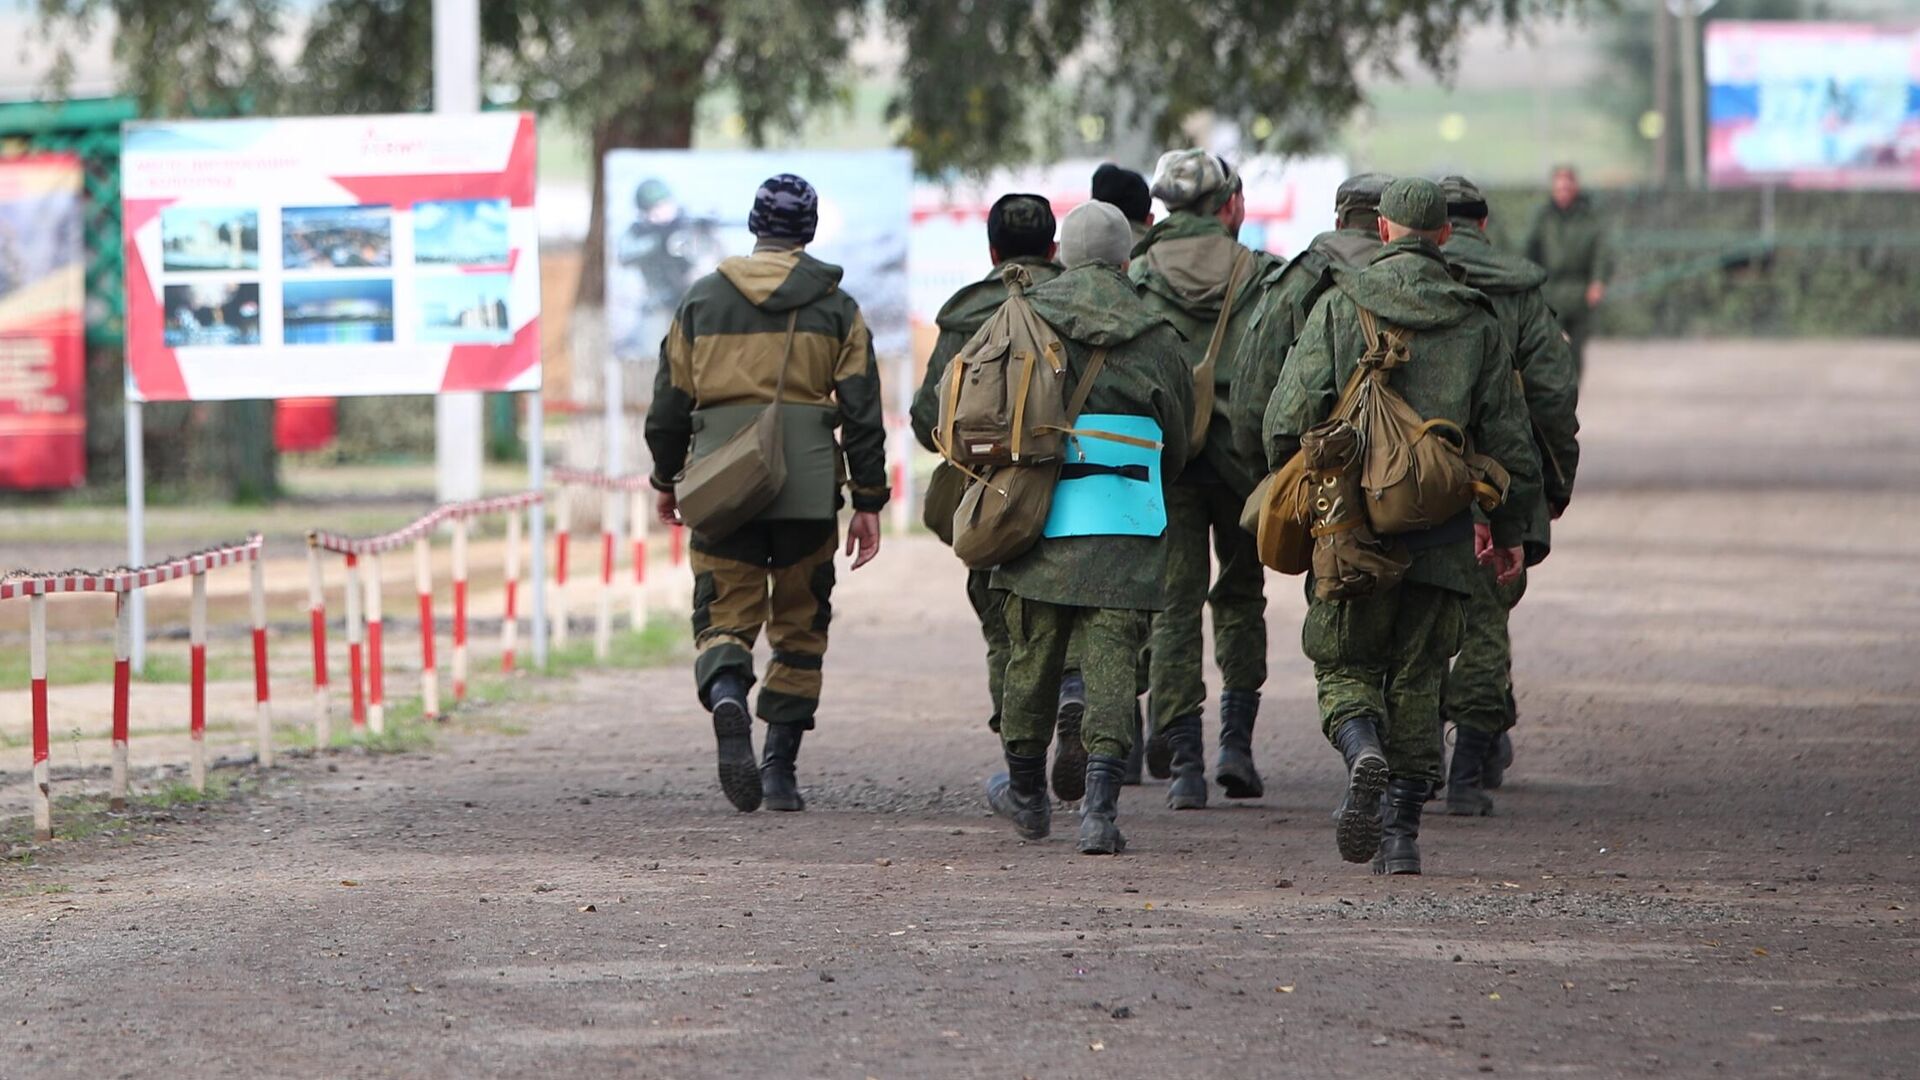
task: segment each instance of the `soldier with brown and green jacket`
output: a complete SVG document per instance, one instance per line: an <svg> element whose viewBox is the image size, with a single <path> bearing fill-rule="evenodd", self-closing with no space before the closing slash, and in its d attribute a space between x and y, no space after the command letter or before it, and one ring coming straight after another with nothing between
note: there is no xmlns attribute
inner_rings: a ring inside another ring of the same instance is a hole
<svg viewBox="0 0 1920 1080"><path fill-rule="evenodd" d="M1525 566L1532 567L1546 558L1550 548L1550 524L1569 504L1579 457L1577 410L1579 381L1571 350L1542 293L1547 271L1528 260L1497 250L1487 238L1488 204L1479 188L1462 176L1443 179L1453 233L1442 249L1449 262L1464 272L1464 282L1488 296L1512 351L1515 371L1543 468L1544 497L1524 524ZM1507 617L1526 590L1526 572L1503 584L1491 568L1482 567L1465 602L1465 631L1445 687L1445 716L1455 725L1455 745L1446 780L1448 814L1483 815L1493 811L1486 790L1498 787L1512 754L1509 732L1518 718L1511 680L1512 651ZM1486 544L1484 520L1477 525Z"/></svg>
<svg viewBox="0 0 1920 1080"><path fill-rule="evenodd" d="M699 701L712 712L722 790L737 808L786 810L804 809L793 770L803 734L815 726L834 587L842 458L853 510L846 547L857 570L879 552L879 513L889 499L879 377L869 330L854 299L838 289L842 271L805 253L817 225L817 195L805 179L782 173L759 187L748 222L758 241L751 256L730 258L688 289L665 340L645 427L661 521L680 521L674 486L686 463L709 454L766 410L786 369L781 405L787 480L773 503L731 534L709 537L696 530L692 538L694 671ZM754 681L752 648L764 626L773 652L755 711L768 725L763 762L755 762L746 696Z"/></svg>
<svg viewBox="0 0 1920 1080"><path fill-rule="evenodd" d="M1544 287L1546 300L1569 338L1576 376L1584 371L1584 349L1590 335L1595 311L1604 300L1613 265L1607 224L1580 185L1574 167L1563 163L1552 170L1549 201L1536 213L1528 232L1524 250L1527 258L1545 268L1549 277Z"/></svg>

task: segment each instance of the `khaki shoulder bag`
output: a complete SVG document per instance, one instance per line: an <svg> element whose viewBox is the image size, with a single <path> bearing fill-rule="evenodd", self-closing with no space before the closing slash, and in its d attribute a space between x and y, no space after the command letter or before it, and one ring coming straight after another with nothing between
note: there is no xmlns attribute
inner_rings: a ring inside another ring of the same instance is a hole
<svg viewBox="0 0 1920 1080"><path fill-rule="evenodd" d="M1194 371L1194 411L1189 434L1189 460L1197 457L1203 449L1210 426L1216 395L1215 379L1218 359L1232 315L1243 273L1252 261L1252 252L1242 245L1232 265L1223 304L1201 364Z"/></svg>
<svg viewBox="0 0 1920 1080"><path fill-rule="evenodd" d="M789 313L781 365L772 401L755 421L740 430L713 451L687 464L675 482L675 495L683 522L707 540L721 540L754 518L774 501L787 481L787 464L783 450L781 406L792 358L798 310Z"/></svg>

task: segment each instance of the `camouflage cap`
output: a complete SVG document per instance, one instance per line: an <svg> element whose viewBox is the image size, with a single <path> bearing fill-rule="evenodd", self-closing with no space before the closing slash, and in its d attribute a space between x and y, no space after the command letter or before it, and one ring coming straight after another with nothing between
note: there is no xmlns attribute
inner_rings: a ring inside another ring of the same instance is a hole
<svg viewBox="0 0 1920 1080"><path fill-rule="evenodd" d="M1388 174L1377 172L1367 172L1350 177L1341 183L1336 190L1336 214L1343 215L1352 210L1377 211L1383 191L1393 178Z"/></svg>
<svg viewBox="0 0 1920 1080"><path fill-rule="evenodd" d="M1439 185L1430 180L1418 177L1404 177L1391 182L1382 193L1379 210L1381 217L1406 228L1424 231L1438 230L1444 227L1448 220L1446 198Z"/></svg>
<svg viewBox="0 0 1920 1080"><path fill-rule="evenodd" d="M1488 208L1485 196L1475 184L1463 176L1452 175L1442 179L1440 183L1447 202L1448 216L1477 221L1488 216Z"/></svg>
<svg viewBox="0 0 1920 1080"><path fill-rule="evenodd" d="M1050 203L1042 196L1024 193L1010 193L999 198L990 209L987 220L987 232L990 245L1001 252L1003 257L1044 254L1053 242L1056 222Z"/></svg>
<svg viewBox="0 0 1920 1080"><path fill-rule="evenodd" d="M1187 210L1198 213L1213 213L1223 206L1240 187L1240 179L1236 171L1221 158L1200 149L1188 149L1163 153L1156 166L1150 193L1172 210Z"/></svg>

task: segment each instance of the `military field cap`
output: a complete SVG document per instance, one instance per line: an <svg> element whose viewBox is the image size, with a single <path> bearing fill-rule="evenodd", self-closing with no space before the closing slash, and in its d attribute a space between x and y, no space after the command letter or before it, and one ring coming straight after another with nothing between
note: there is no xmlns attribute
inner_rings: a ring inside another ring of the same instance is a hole
<svg viewBox="0 0 1920 1080"><path fill-rule="evenodd" d="M1351 210L1377 211L1383 191L1393 178L1388 174L1377 172L1367 172L1350 177L1341 183L1336 190L1336 213L1342 215Z"/></svg>
<svg viewBox="0 0 1920 1080"><path fill-rule="evenodd" d="M1453 175L1442 179L1441 187L1447 199L1447 210L1450 217L1478 221L1488 216L1488 206L1485 196L1475 184L1463 176Z"/></svg>
<svg viewBox="0 0 1920 1080"><path fill-rule="evenodd" d="M1042 196L1024 193L1010 193L999 198L990 209L987 220L987 232L990 245L1001 252L1003 256L1041 254L1052 244L1056 228L1056 222L1050 203Z"/></svg>
<svg viewBox="0 0 1920 1080"><path fill-rule="evenodd" d="M1240 179L1236 171L1217 156L1200 149L1189 149L1163 153L1156 166L1150 194L1160 199L1170 210L1188 210L1201 213L1214 213L1240 189Z"/></svg>
<svg viewBox="0 0 1920 1080"><path fill-rule="evenodd" d="M1092 263L1100 263L1118 267L1127 262L1132 246L1132 232L1125 215L1112 204L1090 200L1067 214L1061 226L1060 258L1064 265L1071 268Z"/></svg>
<svg viewBox="0 0 1920 1080"><path fill-rule="evenodd" d="M1391 182L1382 193L1379 209L1380 215L1389 221L1407 228L1425 231L1439 230L1448 222L1446 197L1438 184L1421 177L1404 177Z"/></svg>

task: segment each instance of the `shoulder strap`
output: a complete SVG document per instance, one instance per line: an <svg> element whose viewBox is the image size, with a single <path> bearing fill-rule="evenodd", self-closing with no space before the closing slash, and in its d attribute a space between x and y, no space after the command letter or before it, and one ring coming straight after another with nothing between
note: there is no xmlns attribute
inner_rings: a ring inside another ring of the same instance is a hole
<svg viewBox="0 0 1920 1080"><path fill-rule="evenodd" d="M798 309L794 309L790 313L785 335L780 371L777 380L773 398L767 409L771 422L777 430L780 425L781 419L780 406L784 398L784 392L790 369L797 321Z"/></svg>
<svg viewBox="0 0 1920 1080"><path fill-rule="evenodd" d="M1220 312L1202 362L1194 371L1194 384L1193 446L1203 445L1210 425L1215 399L1215 378L1218 359L1233 312L1243 272L1253 259L1251 250L1242 245L1233 262Z"/></svg>
<svg viewBox="0 0 1920 1080"><path fill-rule="evenodd" d="M1078 382L1068 403L1066 420L1069 427L1076 422L1090 395L1098 375L1103 367L1109 352L1109 348L1101 347L1095 349L1082 376Z"/></svg>

